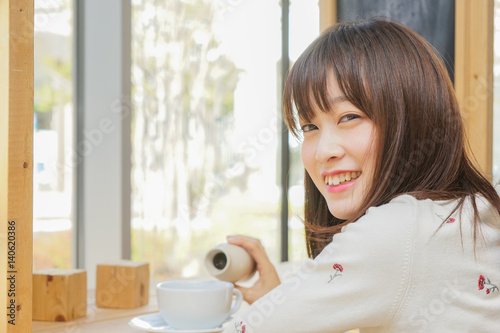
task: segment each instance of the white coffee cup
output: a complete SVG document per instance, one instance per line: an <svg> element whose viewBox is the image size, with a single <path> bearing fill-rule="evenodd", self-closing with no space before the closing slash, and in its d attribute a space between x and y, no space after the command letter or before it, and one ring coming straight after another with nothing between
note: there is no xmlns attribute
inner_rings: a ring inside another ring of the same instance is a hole
<svg viewBox="0 0 500 333"><path fill-rule="evenodd" d="M167 324L176 329L210 329L218 327L226 321L230 315L238 310L242 302L242 295L239 290L235 289L233 284L225 281L207 280L172 280L158 283L156 287L158 304L160 314ZM233 295L236 296L233 304Z"/></svg>

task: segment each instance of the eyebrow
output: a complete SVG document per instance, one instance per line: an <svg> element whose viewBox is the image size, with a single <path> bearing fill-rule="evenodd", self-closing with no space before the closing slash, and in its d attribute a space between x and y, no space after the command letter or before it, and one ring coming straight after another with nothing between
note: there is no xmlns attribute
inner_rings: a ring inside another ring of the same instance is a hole
<svg viewBox="0 0 500 333"><path fill-rule="evenodd" d="M346 96L344 95L339 95L333 98L327 98L327 103L328 103L327 107L329 107L327 109L322 111L327 111L329 110L335 114L335 106L344 102L350 102ZM308 113L304 114L299 112L299 122L302 121L310 121L310 116Z"/></svg>
<svg viewBox="0 0 500 333"><path fill-rule="evenodd" d="M334 106L343 102L348 101L347 97L343 95L339 95L333 98L328 98L328 102L332 107L336 107Z"/></svg>

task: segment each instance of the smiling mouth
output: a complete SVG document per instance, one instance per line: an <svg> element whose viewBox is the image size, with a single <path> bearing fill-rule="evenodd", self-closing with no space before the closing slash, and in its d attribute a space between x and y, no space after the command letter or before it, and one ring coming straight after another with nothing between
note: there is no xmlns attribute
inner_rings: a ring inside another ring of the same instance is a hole
<svg viewBox="0 0 500 333"><path fill-rule="evenodd" d="M325 185L334 186L342 184L350 181L357 178L361 175L361 171L354 171L352 172L344 172L334 175L328 175L324 177L324 179Z"/></svg>

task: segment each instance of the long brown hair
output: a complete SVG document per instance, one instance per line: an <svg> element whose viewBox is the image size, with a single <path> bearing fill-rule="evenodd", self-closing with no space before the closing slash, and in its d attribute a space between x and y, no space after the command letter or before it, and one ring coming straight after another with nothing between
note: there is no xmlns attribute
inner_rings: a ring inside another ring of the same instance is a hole
<svg viewBox="0 0 500 333"><path fill-rule="evenodd" d="M465 134L458 105L449 76L442 62L431 45L415 32L400 23L382 20L340 23L324 31L301 55L291 69L285 86L283 102L284 119L292 134L299 135L297 116L308 121L317 112L329 112L327 89L328 78L335 77L339 87L350 102L365 113L375 123L379 134L374 182L355 217L346 221L335 218L329 211L325 200L306 172L305 179L305 210L306 240L309 257L315 257L331 241L331 237L345 225L355 221L364 214L369 207L382 205L401 194L410 194L419 199L427 198L435 200L459 199L458 209L467 197L471 197L475 215L475 235L479 223L474 194L482 194L500 213L500 199L493 186L476 168L467 155Z"/></svg>

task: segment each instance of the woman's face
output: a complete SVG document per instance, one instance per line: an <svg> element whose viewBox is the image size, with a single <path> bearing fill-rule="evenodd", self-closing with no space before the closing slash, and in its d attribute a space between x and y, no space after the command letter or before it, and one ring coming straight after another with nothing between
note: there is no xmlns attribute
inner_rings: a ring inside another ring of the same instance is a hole
<svg viewBox="0 0 500 333"><path fill-rule="evenodd" d="M366 196L373 182L376 156L376 144L378 137L375 124L369 119L365 113L357 108L347 100L338 86L334 76L329 79L328 93L331 109L328 113L318 109L314 118L309 121L300 120L300 125L303 132L302 159L306 170L325 199L332 215L340 219L350 219L357 212Z"/></svg>

